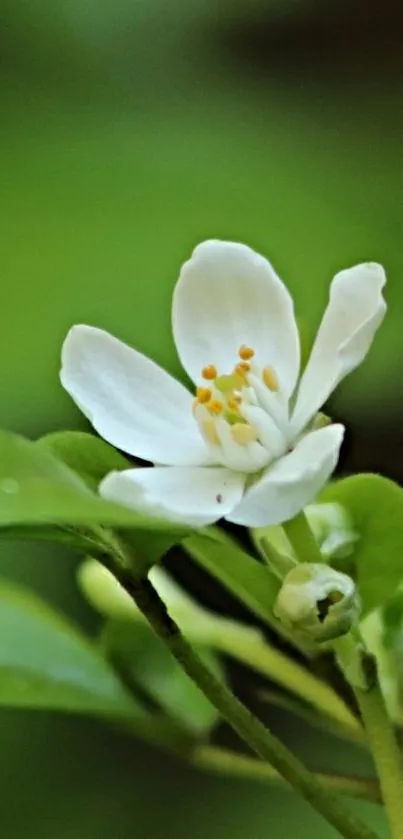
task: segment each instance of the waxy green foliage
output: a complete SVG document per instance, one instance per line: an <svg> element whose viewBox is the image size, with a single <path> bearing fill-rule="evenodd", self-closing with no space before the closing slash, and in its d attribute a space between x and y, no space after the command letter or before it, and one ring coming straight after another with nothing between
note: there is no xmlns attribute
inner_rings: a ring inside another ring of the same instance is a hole
<svg viewBox="0 0 403 839"><path fill-rule="evenodd" d="M353 525L359 536L348 557L338 561L338 568L354 576L357 582L363 605L363 614L369 612L387 601L396 591L403 580L403 490L392 481L379 475L369 473L356 475L336 482L325 489L321 500L339 502L348 510L352 518Z"/></svg>
<svg viewBox="0 0 403 839"><path fill-rule="evenodd" d="M140 561L151 563L158 560L171 546L191 532L188 526L156 519L101 498L95 491L96 485L106 471L123 466L125 459L107 444L89 435L72 432L62 433L34 442L4 431L0 431L0 529L4 528L3 534L18 538L54 539L94 553L105 552L105 527L130 532L130 542Z"/></svg>

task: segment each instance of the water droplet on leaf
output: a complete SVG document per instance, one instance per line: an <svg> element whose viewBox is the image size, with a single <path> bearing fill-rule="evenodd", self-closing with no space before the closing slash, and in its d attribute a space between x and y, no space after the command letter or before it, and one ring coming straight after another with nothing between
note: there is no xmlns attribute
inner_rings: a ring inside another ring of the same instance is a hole
<svg viewBox="0 0 403 839"><path fill-rule="evenodd" d="M5 478L0 483L0 490L5 493L10 494L14 494L18 493L19 489L19 485L17 481L13 478Z"/></svg>

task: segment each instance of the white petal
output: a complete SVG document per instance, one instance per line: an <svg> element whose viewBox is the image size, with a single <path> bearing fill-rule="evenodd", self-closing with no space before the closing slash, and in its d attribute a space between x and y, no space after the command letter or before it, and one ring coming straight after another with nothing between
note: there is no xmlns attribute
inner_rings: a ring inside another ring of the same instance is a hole
<svg viewBox="0 0 403 839"><path fill-rule="evenodd" d="M370 348L375 333L382 321L386 310L386 305L382 295L382 289L386 281L384 269L376 263L365 263L337 273L331 284L329 303L322 320L307 367L302 377L292 421L294 432L303 428L306 424L324 404L330 394L342 379L362 362Z"/></svg>
<svg viewBox="0 0 403 839"><path fill-rule="evenodd" d="M277 524L292 518L311 502L324 485L335 468L345 428L337 423L329 426L305 435L297 444L294 450L280 459L264 473L263 477L246 492L242 501L226 518L235 523L250 527L259 527Z"/></svg>
<svg viewBox="0 0 403 839"><path fill-rule="evenodd" d="M183 367L195 383L199 383L202 368L211 363L216 365L220 374L230 373L238 359L237 354L241 345L245 344L255 349L257 365L271 365L276 371L281 386L288 395L294 390L299 370L299 338L290 294L267 260L243 244L219 241L206 241L195 249L189 261L184 264L174 293L172 315L174 338Z"/></svg>
<svg viewBox="0 0 403 839"><path fill-rule="evenodd" d="M62 354L61 382L99 434L111 444L134 456L164 464L193 465L212 462L192 414L192 396L184 387L149 359L102 330L79 324L71 329L64 343Z"/></svg>
<svg viewBox="0 0 403 839"><path fill-rule="evenodd" d="M220 467L150 467L110 473L102 482L99 488L100 493L103 497L154 516L166 518L172 521L180 521L196 527L200 527L218 520L232 510L242 497L245 476Z"/></svg>

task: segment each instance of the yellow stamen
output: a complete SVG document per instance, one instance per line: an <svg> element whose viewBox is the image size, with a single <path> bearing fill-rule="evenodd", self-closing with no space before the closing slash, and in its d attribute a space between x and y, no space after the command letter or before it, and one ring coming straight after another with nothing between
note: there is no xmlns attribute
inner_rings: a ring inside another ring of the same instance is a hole
<svg viewBox="0 0 403 839"><path fill-rule="evenodd" d="M242 345L239 350L238 353L239 357L244 361L248 361L249 360L255 355L255 351L250 347L246 345Z"/></svg>
<svg viewBox="0 0 403 839"><path fill-rule="evenodd" d="M207 380L214 380L217 376L217 370L215 366L216 365L211 364L209 365L208 365L202 369L202 377Z"/></svg>
<svg viewBox="0 0 403 839"><path fill-rule="evenodd" d="M234 394L229 398L227 402L228 408L235 412L239 410L239 405L240 405L242 401L242 397L239 395Z"/></svg>
<svg viewBox="0 0 403 839"><path fill-rule="evenodd" d="M279 390L279 381L276 373L273 367L267 366L263 370L262 376L264 383L271 391L275 392Z"/></svg>
<svg viewBox="0 0 403 839"><path fill-rule="evenodd" d="M250 368L250 366L248 362L240 362L240 363L236 365L234 372L240 377L241 377L244 386L247 382L247 377L246 375Z"/></svg>
<svg viewBox="0 0 403 839"><path fill-rule="evenodd" d="M213 419L210 418L203 421L203 431L205 436L210 443L214 445L219 445L220 441L217 432L215 423Z"/></svg>
<svg viewBox="0 0 403 839"><path fill-rule="evenodd" d="M204 387L197 387L196 392L197 401L202 404L209 402L212 396L212 392L210 388Z"/></svg>
<svg viewBox="0 0 403 839"><path fill-rule="evenodd" d="M206 406L210 414L217 415L221 413L223 409L224 405L223 404L220 400L216 399L215 400L211 400Z"/></svg>
<svg viewBox="0 0 403 839"><path fill-rule="evenodd" d="M247 424L239 423L232 426L231 431L231 436L235 442L241 445L246 445L257 440L258 436L256 429L252 426Z"/></svg>

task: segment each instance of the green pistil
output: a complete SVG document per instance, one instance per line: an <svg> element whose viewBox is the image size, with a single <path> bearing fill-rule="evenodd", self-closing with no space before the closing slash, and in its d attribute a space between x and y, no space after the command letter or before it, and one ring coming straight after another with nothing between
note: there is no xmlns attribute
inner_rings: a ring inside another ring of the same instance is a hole
<svg viewBox="0 0 403 839"><path fill-rule="evenodd" d="M215 386L223 395L229 396L235 391L240 390L244 385L244 381L242 377L234 373L234 374L218 376L214 381Z"/></svg>
<svg viewBox="0 0 403 839"><path fill-rule="evenodd" d="M228 424L232 426L233 425L241 423L247 423L247 421L238 413L234 411L229 410L225 410L223 415Z"/></svg>

